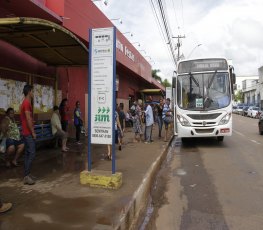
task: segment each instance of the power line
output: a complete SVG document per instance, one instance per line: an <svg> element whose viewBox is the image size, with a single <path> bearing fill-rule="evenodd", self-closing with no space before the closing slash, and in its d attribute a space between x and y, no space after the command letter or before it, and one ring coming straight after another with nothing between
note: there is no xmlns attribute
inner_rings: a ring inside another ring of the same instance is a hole
<svg viewBox="0 0 263 230"><path fill-rule="evenodd" d="M172 38L170 31L167 17L165 13L164 6L163 8L162 0L157 0L157 1L159 8L160 13L163 23L165 30L166 35L170 49L173 59L175 66L177 66L176 56L175 56L173 43Z"/></svg>
<svg viewBox="0 0 263 230"><path fill-rule="evenodd" d="M165 36L164 31L162 27L162 25L159 19L158 14L154 5L153 0L150 0L150 4L152 8L155 18L155 19L157 22L159 31L161 34L161 36L165 44L165 48L166 47L172 62L173 62L173 58L167 45L167 42Z"/></svg>

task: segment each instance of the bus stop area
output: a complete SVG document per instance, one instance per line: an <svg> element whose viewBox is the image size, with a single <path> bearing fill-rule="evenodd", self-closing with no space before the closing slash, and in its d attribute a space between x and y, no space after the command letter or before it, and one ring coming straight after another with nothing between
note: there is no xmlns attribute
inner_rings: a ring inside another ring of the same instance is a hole
<svg viewBox="0 0 263 230"><path fill-rule="evenodd" d="M6 169L2 162L0 166L0 189L1 199L6 202L12 202L13 206L12 210L4 214L0 214L0 229L4 230L17 229L50 229L128 229L135 217L146 203L153 179L156 174L163 159L165 158L169 143L158 138L158 127L156 124L153 129L153 142L147 145L143 143L133 143L134 134L131 127L127 128L125 132L123 148L120 152L116 147L116 172L122 172L122 186L117 190L113 190L98 188L93 188L86 186L80 184L80 172L87 168L87 137L82 136L83 145L77 145L71 137L69 141L70 152L61 152L60 148L56 148L43 146L38 149L36 157L33 163L33 168L32 173L37 179L36 184L32 186L24 185L22 180L23 176L23 166ZM92 145L92 170L100 170L111 171L112 162L103 158L107 151L107 145ZM23 158L19 164L23 165Z"/></svg>

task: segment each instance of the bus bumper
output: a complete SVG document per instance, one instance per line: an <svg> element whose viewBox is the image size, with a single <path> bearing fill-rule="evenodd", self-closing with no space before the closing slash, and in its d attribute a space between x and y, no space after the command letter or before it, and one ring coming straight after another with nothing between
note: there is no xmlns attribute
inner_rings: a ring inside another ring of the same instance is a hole
<svg viewBox="0 0 263 230"><path fill-rule="evenodd" d="M183 126L179 123L177 123L178 133L178 137L208 137L227 136L231 136L232 134L232 126L231 124L227 124L218 126L195 127L187 126Z"/></svg>

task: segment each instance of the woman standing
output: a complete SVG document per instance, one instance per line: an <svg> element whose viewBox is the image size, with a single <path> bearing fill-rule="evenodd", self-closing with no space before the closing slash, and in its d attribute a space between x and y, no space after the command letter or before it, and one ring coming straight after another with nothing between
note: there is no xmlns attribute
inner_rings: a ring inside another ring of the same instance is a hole
<svg viewBox="0 0 263 230"><path fill-rule="evenodd" d="M76 105L74 112L74 124L76 128L76 138L77 144L83 144L80 141L81 127L83 126L83 122L81 118L80 102L78 101L77 100Z"/></svg>
<svg viewBox="0 0 263 230"><path fill-rule="evenodd" d="M135 134L134 138L134 142L139 142L137 141L141 142L142 140L143 133L142 124L142 111L141 107L142 105L142 101L140 100L138 100L138 105L136 102L135 105L135 116L133 118L133 130Z"/></svg>
<svg viewBox="0 0 263 230"><path fill-rule="evenodd" d="M163 99L161 99L160 98L159 103L156 107L157 113L157 119L159 130L159 138L161 138L161 135L163 123L163 117L162 119L163 113L162 115L163 111L163 107L164 103L163 104Z"/></svg>
<svg viewBox="0 0 263 230"><path fill-rule="evenodd" d="M68 100L69 99L65 98L61 101L59 108L59 111L61 119L61 122L62 130L66 132L68 131L68 127L69 115L69 111Z"/></svg>
<svg viewBox="0 0 263 230"><path fill-rule="evenodd" d="M123 131L119 120L119 116L117 111L115 111L115 145L116 143L116 139L118 140L117 142L119 145L119 150L121 150L121 139L123 136ZM106 158L110 160L112 160L112 153L111 151L112 145L108 145L107 148L108 150Z"/></svg>

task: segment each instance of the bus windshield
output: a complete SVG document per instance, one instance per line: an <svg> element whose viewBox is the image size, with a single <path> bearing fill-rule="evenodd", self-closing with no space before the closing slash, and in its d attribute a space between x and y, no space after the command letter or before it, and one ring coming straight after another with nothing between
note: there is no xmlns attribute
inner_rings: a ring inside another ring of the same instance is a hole
<svg viewBox="0 0 263 230"><path fill-rule="evenodd" d="M177 103L179 107L186 110L190 110L201 111L206 110L206 111L218 109L226 107L230 104L231 97L230 93L229 80L229 74L226 72L216 72L202 73L191 73L183 75L178 75L177 82Z"/></svg>

